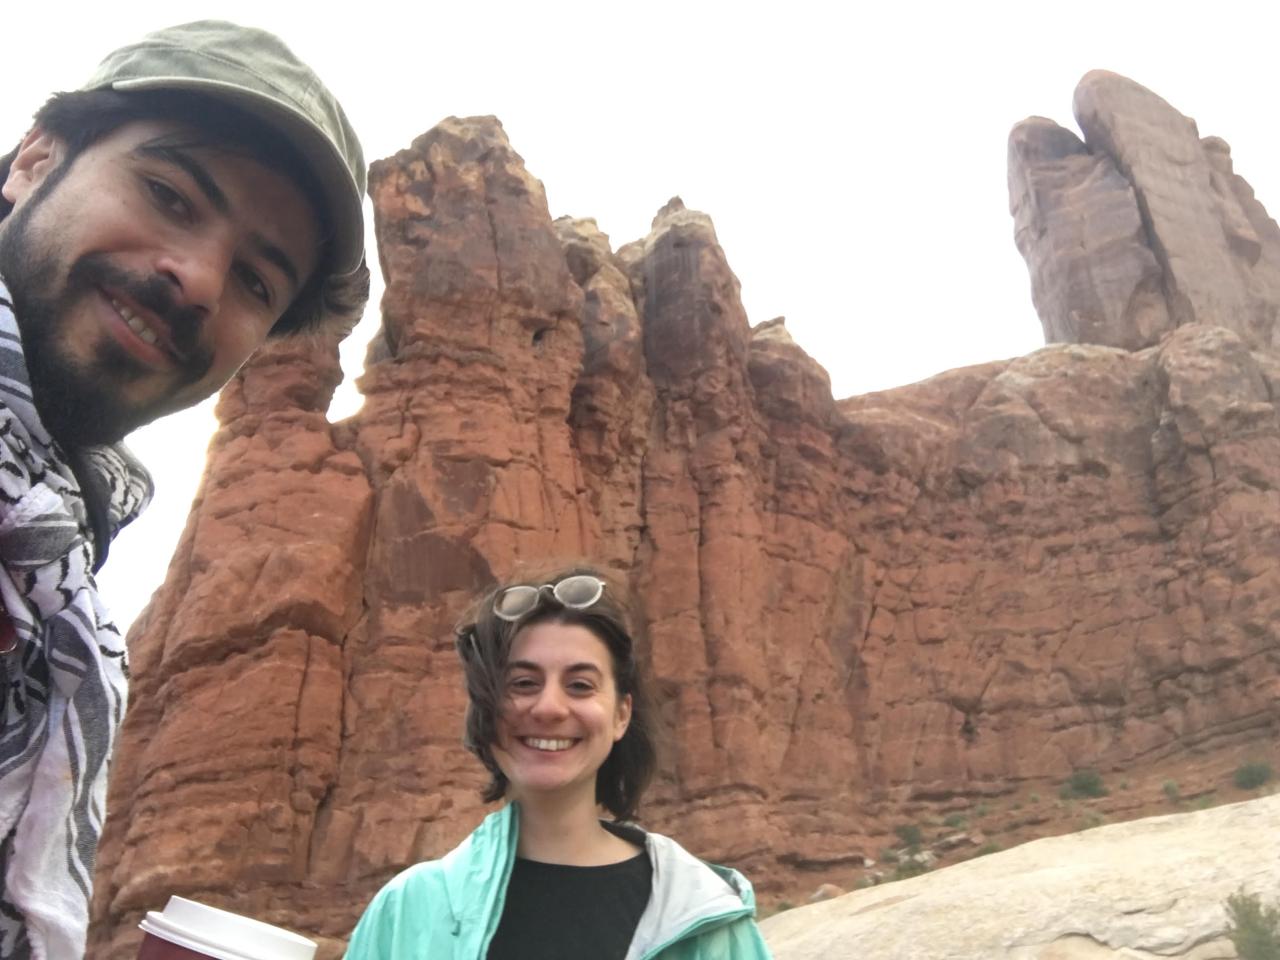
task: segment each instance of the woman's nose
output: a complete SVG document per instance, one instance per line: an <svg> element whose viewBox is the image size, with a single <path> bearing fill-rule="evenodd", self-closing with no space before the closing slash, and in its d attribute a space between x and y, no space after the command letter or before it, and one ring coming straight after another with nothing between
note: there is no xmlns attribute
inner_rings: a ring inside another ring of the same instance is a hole
<svg viewBox="0 0 1280 960"><path fill-rule="evenodd" d="M540 717L550 717L563 716L567 711L567 704L564 692L554 685L547 684L539 693L531 709L531 713Z"/></svg>

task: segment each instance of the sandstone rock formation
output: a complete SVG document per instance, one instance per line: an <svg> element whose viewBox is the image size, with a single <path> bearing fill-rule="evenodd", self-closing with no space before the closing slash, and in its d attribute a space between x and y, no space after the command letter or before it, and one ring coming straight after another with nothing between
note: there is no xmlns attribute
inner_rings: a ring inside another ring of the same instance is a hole
<svg viewBox="0 0 1280 960"><path fill-rule="evenodd" d="M1172 328L1194 322L1229 328L1254 348L1273 348L1280 339L1280 230L1233 168L1228 145L1216 137L1200 139L1195 123L1135 81L1099 70L1083 78L1075 93L1075 111L1084 139L1041 117L1018 123L1009 139L1009 190L1017 244L1031 270L1033 297L1049 342L1097 343L1135 349L1153 345Z"/></svg>
<svg viewBox="0 0 1280 960"><path fill-rule="evenodd" d="M674 201L660 211L647 238L615 250L590 220L550 221L543 192L491 118L446 121L371 173L380 259L387 283L382 328L360 383L367 402L355 417L331 426L323 416L337 371L333 343L281 344L254 360L225 391L205 481L165 585L131 635L135 686L112 782L96 887L93 957L131 957L140 913L178 892L309 933L333 960L366 901L399 868L444 851L479 819L480 768L459 746L463 702L451 631L467 599L497 576L556 557L594 556L632 587L669 740L664 770L643 818L705 856L745 868L766 898L849 882L903 819L1055 785L1080 766L1156 780L1174 763L1184 789L1207 782L1244 752L1272 749L1280 723L1280 411L1280 365L1243 322L1183 324L1138 353L1103 345L1064 345L836 403L823 368L793 343L780 320L751 328L710 220ZM1065 816L1047 812L1034 830L1071 830Z"/></svg>
<svg viewBox="0 0 1280 960"><path fill-rule="evenodd" d="M1237 955L1228 938L1225 900L1242 889L1268 903L1280 903L1280 795L1214 809L1111 825L1080 833L1040 840L927 875L777 914L761 924L776 960L1147 960L1227 960Z"/></svg>

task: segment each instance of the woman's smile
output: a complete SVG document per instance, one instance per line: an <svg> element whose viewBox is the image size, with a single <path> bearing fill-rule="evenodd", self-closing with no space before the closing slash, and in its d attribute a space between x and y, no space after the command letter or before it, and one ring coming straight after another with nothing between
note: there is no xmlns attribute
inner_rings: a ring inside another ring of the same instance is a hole
<svg viewBox="0 0 1280 960"><path fill-rule="evenodd" d="M520 737L519 741L526 746L541 752L562 752L568 749L578 742L575 738L548 738Z"/></svg>
<svg viewBox="0 0 1280 960"><path fill-rule="evenodd" d="M630 696L619 698L609 649L593 632L581 625L547 621L524 628L514 637L503 683L503 699L494 754L516 797L575 795L578 790L594 796L596 774L626 730L631 710Z"/></svg>

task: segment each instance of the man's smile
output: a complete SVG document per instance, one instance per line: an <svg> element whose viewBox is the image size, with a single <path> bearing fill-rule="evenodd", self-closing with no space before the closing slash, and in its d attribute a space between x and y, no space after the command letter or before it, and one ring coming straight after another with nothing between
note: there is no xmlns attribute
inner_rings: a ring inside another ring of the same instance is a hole
<svg viewBox="0 0 1280 960"><path fill-rule="evenodd" d="M150 311L146 310L116 290L100 290L122 322L141 344L141 350L137 344L124 343L126 347L132 346L131 353L141 354L140 358L152 366L159 366L167 369L183 362L174 346L167 323Z"/></svg>

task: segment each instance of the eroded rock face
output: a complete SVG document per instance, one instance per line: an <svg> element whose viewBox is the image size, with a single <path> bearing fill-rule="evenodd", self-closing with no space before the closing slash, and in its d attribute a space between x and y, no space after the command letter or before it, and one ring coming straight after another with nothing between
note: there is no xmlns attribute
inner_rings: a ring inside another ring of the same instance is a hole
<svg viewBox="0 0 1280 960"><path fill-rule="evenodd" d="M550 221L543 192L492 118L446 121L371 173L385 291L382 328L361 383L367 402L353 419L330 426L321 414L337 373L333 343L279 345L245 369L225 392L205 483L166 583L134 631L134 698L115 767L96 888L95 956L131 957L141 912L181 893L308 933L331 960L374 891L401 867L443 853L480 819L481 767L459 747L464 702L451 631L473 594L523 564L595 556L632 589L669 747L643 820L704 856L746 869L764 894L804 896L822 881L844 885L900 822L963 800L1044 789L1081 766L1140 775L1197 748L1183 785L1216 757L1276 738L1280 687L1275 623L1280 621L1280 419L1273 399L1280 370L1273 356L1229 324L1184 324L1147 350L1070 344L835 403L824 370L791 341L781 320L750 328L710 219L672 200L644 239L615 251L591 220Z"/></svg>
<svg viewBox="0 0 1280 960"><path fill-rule="evenodd" d="M1009 139L1009 187L1016 242L1032 273L1032 293L1048 342L1097 343L1135 349L1153 345L1174 327L1195 323L1227 327L1253 347L1274 348L1280 335L1276 322L1280 306L1280 233L1245 181L1234 173L1228 145L1219 138L1200 139L1195 123L1138 83L1103 70L1087 73L1075 91L1074 109L1084 140L1044 118L1031 118L1015 126Z"/></svg>
<svg viewBox="0 0 1280 960"><path fill-rule="evenodd" d="M1226 898L1243 890L1271 904L1280 899L1280 832L1280 796L1203 811L1141 820L1043 840L980 858L934 873L781 913L762 922L762 930L777 960L1136 960L1159 957L1177 960L1221 960L1237 957L1228 937Z"/></svg>
<svg viewBox="0 0 1280 960"><path fill-rule="evenodd" d="M336 785L343 741L344 645L362 615L362 573L369 540L372 494L364 467L356 453L337 444L324 412L340 376L336 338L287 340L264 351L225 389L217 409L222 425L210 446L207 473L163 587L134 627L130 707L123 731L131 747L113 758L110 804L122 814L108 819L99 856L98 915L122 918L121 925L99 923L89 956L133 956L137 949L136 921L166 899L158 890L217 890L230 908L287 921L294 917L295 878L307 874L317 825L326 818L325 799Z"/></svg>

